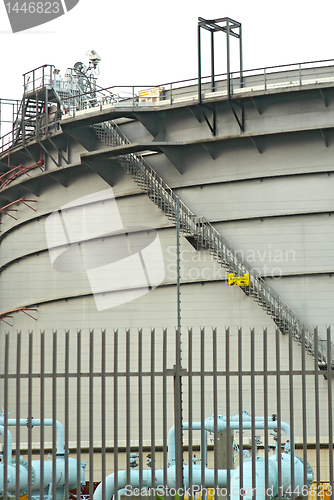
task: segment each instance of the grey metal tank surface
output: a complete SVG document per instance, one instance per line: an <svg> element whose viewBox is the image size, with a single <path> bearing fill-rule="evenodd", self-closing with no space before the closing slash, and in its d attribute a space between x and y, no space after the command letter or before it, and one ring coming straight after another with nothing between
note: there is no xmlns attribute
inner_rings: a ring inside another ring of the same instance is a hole
<svg viewBox="0 0 334 500"><path fill-rule="evenodd" d="M283 333L294 332L293 355L296 366L300 364L301 336L305 334L307 351L318 358L320 365L330 363L324 342L326 327L334 322L333 212L334 168L332 151L334 136L334 65L327 63L244 72L242 86L238 75L217 79L214 87L203 80L199 99L198 86L192 82L146 89L130 87L131 97L120 90L98 91L93 75L82 87L78 68L68 70L63 79L54 66L43 66L25 75L25 90L20 113L12 131L0 140L0 198L1 208L0 263L0 340L3 345L5 332L81 330L86 343L89 330L124 331L129 328L175 328L177 321L176 284L176 199L181 203L181 238L180 247L182 328L217 327L222 333L228 324L236 341L238 327L268 329L268 354L273 359L276 327ZM250 275L250 286L228 287L228 276ZM288 370L288 336L281 335L282 370ZM327 405L327 382L320 378L320 400ZM315 369L312 355L306 357L306 370ZM88 395L84 393L82 413L88 413ZM309 432L315 436L315 419L309 418ZM57 394L58 408L62 407L62 389ZM232 342L233 360L237 359L237 346ZM313 334L313 325L318 325L319 340ZM321 435L326 435L325 423L320 422ZM218 355L222 364L225 355L222 349ZM245 335L244 347L247 351L249 339ZM294 396L299 399L300 390L296 386ZM288 387L283 388L283 397L288 397ZM302 406L295 411L302 418ZM210 364L209 349L205 361ZM22 371L28 367L23 359ZM302 439L295 428L296 439ZM275 390L273 378L271 398Z"/></svg>

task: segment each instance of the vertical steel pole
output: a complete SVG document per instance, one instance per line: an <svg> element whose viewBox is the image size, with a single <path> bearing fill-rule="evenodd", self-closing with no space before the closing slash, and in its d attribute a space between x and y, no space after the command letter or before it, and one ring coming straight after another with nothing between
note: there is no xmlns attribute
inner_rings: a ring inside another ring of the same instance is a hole
<svg viewBox="0 0 334 500"><path fill-rule="evenodd" d="M45 135L48 136L49 134L49 118L48 99L49 99L48 94L48 88L46 88L45 91ZM36 136L38 132L37 124L38 126L38 121L42 121L43 120L43 116L42 112L39 118L38 113L38 102L37 102L36 121ZM56 118L55 121L56 123ZM36 99L37 100L37 96Z"/></svg>
<svg viewBox="0 0 334 500"><path fill-rule="evenodd" d="M177 318L176 341L176 354L175 367L174 390L174 408L176 448L176 488L183 488L183 450L182 427L182 390L181 367L181 321L180 298L180 212L179 199L176 200L176 226L177 248Z"/></svg>
<svg viewBox="0 0 334 500"><path fill-rule="evenodd" d="M215 76L214 57L214 31L211 31L211 80L212 92L216 91L215 90Z"/></svg>
<svg viewBox="0 0 334 500"><path fill-rule="evenodd" d="M198 103L200 104L202 101L201 94L202 96L201 85L201 27L199 23L198 26Z"/></svg>
<svg viewBox="0 0 334 500"><path fill-rule="evenodd" d="M177 260L177 323L178 335L181 336L181 308L180 285L180 201L177 197L176 204L176 236L177 256L176 254ZM181 363L181 352L180 347L178 344L177 349L178 354L177 363Z"/></svg>
<svg viewBox="0 0 334 500"><path fill-rule="evenodd" d="M239 48L240 66L240 88L243 88L244 86L243 67L243 55L242 36L242 26L240 23L239 32Z"/></svg>
<svg viewBox="0 0 334 500"><path fill-rule="evenodd" d="M227 46L227 92L229 100L231 97L231 92L230 73L230 32L229 19L227 19L226 22L226 26Z"/></svg>

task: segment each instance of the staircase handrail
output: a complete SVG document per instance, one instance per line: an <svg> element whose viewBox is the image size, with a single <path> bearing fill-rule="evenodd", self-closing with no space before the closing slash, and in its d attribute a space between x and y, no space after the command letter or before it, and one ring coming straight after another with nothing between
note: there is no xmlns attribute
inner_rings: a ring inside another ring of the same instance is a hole
<svg viewBox="0 0 334 500"><path fill-rule="evenodd" d="M256 270L252 268L248 262L244 261L212 224L203 217L196 216L178 197L171 188L156 172L141 155L134 153L123 155L123 162L125 167L130 165L136 168L137 172L133 177L145 180L143 189L149 194L158 193L158 197L164 204L164 211L175 220L177 200L180 207L180 228L182 232L191 235L200 242L202 247L211 251L216 259L226 268L232 272L241 275L248 273L250 281L248 293L262 303L277 325L281 325L281 332L286 333L290 332L293 337L300 342L303 334L305 338L305 345L308 351L315 355L314 348L315 344L313 331L310 327L279 295ZM104 126L112 136L114 146L119 146L131 144L129 140L114 122L110 121L95 126ZM327 351L322 340L318 336L318 348L317 352L318 362L327 363ZM168 206L168 214L166 208Z"/></svg>

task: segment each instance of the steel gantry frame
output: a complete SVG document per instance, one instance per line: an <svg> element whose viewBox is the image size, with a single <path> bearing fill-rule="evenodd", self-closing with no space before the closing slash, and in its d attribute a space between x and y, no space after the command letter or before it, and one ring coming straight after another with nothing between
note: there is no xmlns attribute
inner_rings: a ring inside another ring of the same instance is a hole
<svg viewBox="0 0 334 500"><path fill-rule="evenodd" d="M227 68L227 88L228 100L232 111L241 130L244 131L244 107L243 102L232 98L232 86L233 82L231 79L231 61L230 38L232 36L239 39L239 60L240 82L240 88L243 88L243 63L242 40L242 24L228 17L210 20L199 17L198 20L198 99L199 107L213 135L216 135L217 130L216 123L216 103L204 106L202 100L202 68L201 45L201 28L209 31L211 35L211 89L214 93L216 87L215 76L215 62L214 39L214 34L220 31L226 34ZM206 113L206 108L212 112L212 122L211 124ZM236 106L241 110L241 117L238 116Z"/></svg>

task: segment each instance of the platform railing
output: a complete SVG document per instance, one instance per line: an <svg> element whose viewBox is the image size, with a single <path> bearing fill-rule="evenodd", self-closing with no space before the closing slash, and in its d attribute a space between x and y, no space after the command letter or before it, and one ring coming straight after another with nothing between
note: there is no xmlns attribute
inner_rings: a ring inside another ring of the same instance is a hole
<svg viewBox="0 0 334 500"><path fill-rule="evenodd" d="M154 170L140 154L131 153L120 156L120 164L148 196L165 214L171 221L176 222L177 203L180 208L180 229L183 234L193 237L202 248L209 251L220 264L229 272L242 277L246 272L250 277L249 287L243 287L243 292L255 299L273 320L283 334L291 334L295 340L301 343L304 336L306 351L315 356L315 341L313 329L274 291L263 277L238 255L238 253L212 225L212 224L203 217L196 216L182 201L170 187ZM132 144L114 122L109 121L93 125L94 129L99 138L109 147L122 146ZM319 363L327 363L327 351L323 342L318 338L316 351Z"/></svg>
<svg viewBox="0 0 334 500"><path fill-rule="evenodd" d="M43 89L48 88L52 89L62 104L62 112L74 117L78 111L101 111L107 107L127 107L134 108L181 104L186 102L196 104L198 100L198 77L190 79L160 84L121 86L114 86L103 88L96 86L93 93L85 93L78 83L72 72L68 70L64 80L53 65L43 65L24 74L24 98L31 98ZM228 74L221 74L215 75L212 81L212 75L201 77L202 101L213 100L226 97L238 98L248 92L263 92L315 85L334 85L334 60L315 61L247 70L243 71L242 75L238 72L231 72L229 78L231 95L228 96ZM19 144L17 129L22 128L20 121L24 121L24 116L19 116L19 112L13 122L12 130L1 137L0 142L0 154L15 144ZM159 88L163 90L158 99L139 99L139 91L151 88ZM63 96L64 92L68 93L67 97Z"/></svg>

